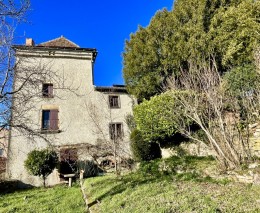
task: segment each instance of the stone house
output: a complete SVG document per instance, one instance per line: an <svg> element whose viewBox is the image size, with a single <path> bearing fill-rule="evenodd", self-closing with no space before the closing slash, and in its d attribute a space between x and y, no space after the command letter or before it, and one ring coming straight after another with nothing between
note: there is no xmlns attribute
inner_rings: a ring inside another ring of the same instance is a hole
<svg viewBox="0 0 260 213"><path fill-rule="evenodd" d="M133 105L135 101L127 92L123 85L114 85L110 87L99 86L95 86L93 82L93 73L95 60L97 56L97 50L93 48L82 48L66 38L62 36L59 38L36 45L32 39L26 39L26 45L15 45L14 47L17 62L13 90L18 92L14 94L13 101L13 105L12 122L17 122L17 128L12 128L10 136L7 169L8 177L12 179L17 179L27 184L41 185L40 178L28 174L24 167L24 162L29 152L35 149L40 149L48 147L54 148L59 155L60 161L59 169L55 170L48 178L46 183L50 185L58 183L62 180L62 174L75 172L70 163L77 161L84 161L95 158L99 163L106 156L113 156L113 150L117 147L117 153L120 158L128 158L130 155L129 144L129 131L125 121L126 115L131 114ZM19 90L22 84L22 88L19 92Z"/></svg>

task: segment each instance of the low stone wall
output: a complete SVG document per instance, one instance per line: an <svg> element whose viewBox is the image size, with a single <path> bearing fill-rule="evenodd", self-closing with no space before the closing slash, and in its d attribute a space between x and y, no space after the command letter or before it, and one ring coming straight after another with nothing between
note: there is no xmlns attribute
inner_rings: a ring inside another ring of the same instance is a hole
<svg viewBox="0 0 260 213"><path fill-rule="evenodd" d="M253 154L259 157L260 157L260 124L258 123L253 124L249 125L251 134L252 136L250 138L250 142Z"/></svg>
<svg viewBox="0 0 260 213"><path fill-rule="evenodd" d="M260 170L259 163L251 163L253 164L249 164L248 169L239 171L230 171L227 173L227 177L232 180L236 182L251 184L260 185L260 173L259 168Z"/></svg>
<svg viewBox="0 0 260 213"><path fill-rule="evenodd" d="M208 146L202 143L195 143L185 142L180 144L180 146L178 146L170 148L162 148L162 157L165 158L175 155L178 155L178 151L181 149L185 152L190 155L201 156L207 156L211 155L214 156L215 154L214 150L212 149ZM249 137L252 154L258 157L260 157L260 121L259 123L249 124L250 132L251 137L250 138Z"/></svg>
<svg viewBox="0 0 260 213"><path fill-rule="evenodd" d="M202 143L192 143L184 142L186 143L182 143L178 146L169 148L161 148L162 153L162 157L165 158L176 155L182 155L182 152L189 155L200 156L214 156L215 154L214 150L212 149L208 146Z"/></svg>

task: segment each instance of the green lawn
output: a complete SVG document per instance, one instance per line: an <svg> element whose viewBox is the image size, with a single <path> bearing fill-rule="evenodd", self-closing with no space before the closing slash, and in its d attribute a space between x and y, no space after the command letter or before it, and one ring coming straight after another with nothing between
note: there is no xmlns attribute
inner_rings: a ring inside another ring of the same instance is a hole
<svg viewBox="0 0 260 213"><path fill-rule="evenodd" d="M216 174L217 166L216 162L209 158L188 157L180 158L174 157L164 160L157 160L150 163L142 164L139 170L118 177L114 175L108 175L85 179L85 191L87 195L90 208L93 213L144 213L197 212L255 212L260 212L260 186L248 184L241 184L232 182L225 180L215 180L207 176L208 173ZM85 205L80 188L76 184L71 189L66 186L58 186L51 188L38 188L18 191L6 194L0 194L0 213L13 212L34 212L32 213L45 212L78 213L85 212Z"/></svg>
<svg viewBox="0 0 260 213"><path fill-rule="evenodd" d="M132 213L155 212L153 213L166 212L228 212L260 212L260 186L255 186L229 182L227 181L216 181L206 177L201 177L190 172L186 172L181 174L174 173L165 175L166 174L152 173L136 172L118 177L111 175L86 179L85 184L85 190L89 200L89 206L93 212L110 213L108 212Z"/></svg>
<svg viewBox="0 0 260 213"><path fill-rule="evenodd" d="M4 195L0 193L0 213L9 213L13 212L14 213L18 212L25 213L29 212L36 213L40 212L49 213L47 212L54 213L58 212L65 213L69 213L73 212L78 213L85 212L85 205L79 185L69 188L66 186L57 186L52 188L37 188L17 191L12 193L4 194Z"/></svg>

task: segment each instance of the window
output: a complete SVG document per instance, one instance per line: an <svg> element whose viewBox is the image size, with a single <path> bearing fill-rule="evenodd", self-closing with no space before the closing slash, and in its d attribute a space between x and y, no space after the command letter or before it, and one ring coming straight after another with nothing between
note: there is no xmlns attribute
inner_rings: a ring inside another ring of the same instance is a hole
<svg viewBox="0 0 260 213"><path fill-rule="evenodd" d="M109 104L110 108L119 108L120 107L119 100L119 96L114 96L116 95L112 96L109 96Z"/></svg>
<svg viewBox="0 0 260 213"><path fill-rule="evenodd" d="M49 97L47 98L53 97L53 84L50 84L44 83L42 89L42 96L45 97Z"/></svg>
<svg viewBox="0 0 260 213"><path fill-rule="evenodd" d="M78 152L76 148L62 148L60 151L60 162L59 169L61 174L70 174L75 173L78 169L77 170L78 155L77 151Z"/></svg>
<svg viewBox="0 0 260 213"><path fill-rule="evenodd" d="M110 135L110 139L112 140L117 139L122 139L123 137L123 133L122 124L120 123L111 123L109 126Z"/></svg>
<svg viewBox="0 0 260 213"><path fill-rule="evenodd" d="M42 130L58 130L58 110L56 109L52 110L43 110L42 113Z"/></svg>

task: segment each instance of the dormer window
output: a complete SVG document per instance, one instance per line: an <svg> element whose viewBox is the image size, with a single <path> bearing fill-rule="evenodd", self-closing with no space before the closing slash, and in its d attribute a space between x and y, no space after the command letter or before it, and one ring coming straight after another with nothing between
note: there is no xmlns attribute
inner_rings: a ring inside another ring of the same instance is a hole
<svg viewBox="0 0 260 213"><path fill-rule="evenodd" d="M49 83L44 83L42 89L42 95L43 97L52 98L53 96L53 84Z"/></svg>

